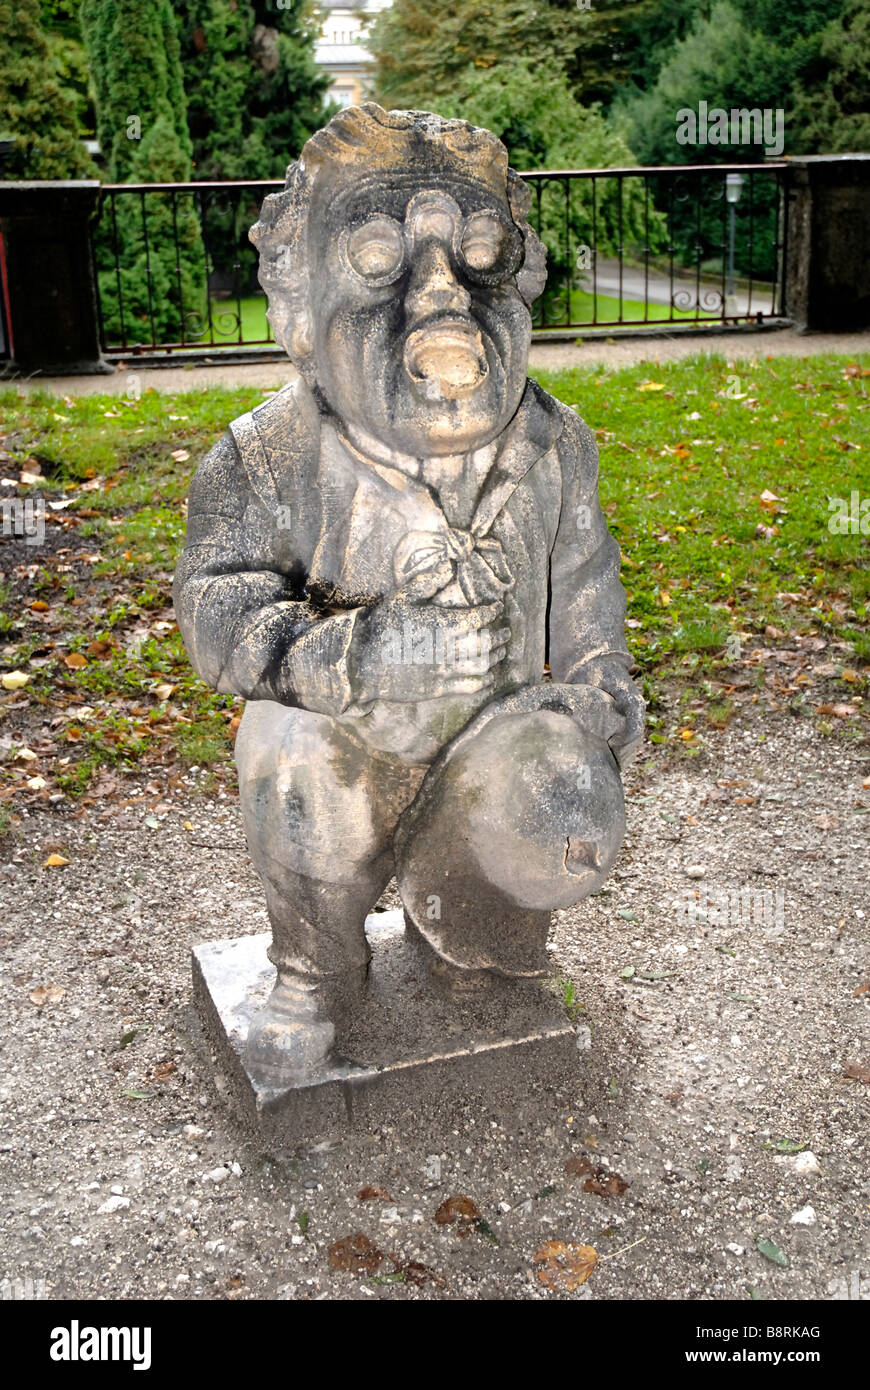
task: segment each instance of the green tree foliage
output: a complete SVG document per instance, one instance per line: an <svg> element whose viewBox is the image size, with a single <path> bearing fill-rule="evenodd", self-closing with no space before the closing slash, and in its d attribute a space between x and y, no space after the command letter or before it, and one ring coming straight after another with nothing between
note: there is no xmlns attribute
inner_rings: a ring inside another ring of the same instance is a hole
<svg viewBox="0 0 870 1390"><path fill-rule="evenodd" d="M93 177L95 171L79 136L75 102L66 89L43 25L39 0L0 0L0 135L15 138L14 148L3 169L3 176L8 179L68 179Z"/></svg>
<svg viewBox="0 0 870 1390"><path fill-rule="evenodd" d="M132 117L141 121L141 138L160 122L164 132L158 144L174 167L186 162L188 171L192 154L178 40L171 0L81 0L81 24L89 56L97 106L97 132L108 174L112 181L133 181L142 159L139 138L131 138L129 122ZM170 132L175 142L166 142Z"/></svg>
<svg viewBox="0 0 870 1390"><path fill-rule="evenodd" d="M797 98L802 91L811 102L812 74L818 63L822 42L821 26L838 16L844 0L810 0L806 6L795 6L788 0L716 0L706 18L699 12L691 28L663 62L654 84L644 93L637 92L616 103L616 113L623 122L629 142L643 163L677 163L729 161L759 161L765 156L762 145L693 147L676 143L676 113L683 108L696 109L702 99L711 108L782 108L785 122L785 153L807 152L803 122L798 119Z"/></svg>
<svg viewBox="0 0 870 1390"><path fill-rule="evenodd" d="M553 6L573 13L569 49L565 56L566 75L579 101L585 106L600 101L606 108L627 85L644 89L653 82L664 59L675 43L685 35L698 12L709 8L709 0L670 0L665 5L659 0L590 0L586 10L575 0L549 0Z"/></svg>
<svg viewBox="0 0 870 1390"><path fill-rule="evenodd" d="M833 148L833 141L842 137L846 146L861 129L860 115L856 125L836 124L843 111L835 95L839 88L855 114L867 89L867 49L851 43L838 19L844 0L811 0L799 7L788 0L715 0L706 17L700 10L687 34L669 53L650 89L628 95L615 104L613 115L643 164L762 163L766 154L812 153ZM784 146L766 151L764 143L678 143L677 114L682 110L697 111L702 100L710 110L752 109L782 111ZM778 192L772 178L756 177L745 191L738 210L737 264L745 273L772 274ZM713 262L723 254L725 223L720 184L711 184L701 210L678 195L674 208L674 236L684 262ZM824 45L830 53L828 73L832 101L822 119L818 78ZM851 81L861 82L863 65L863 86L851 91Z"/></svg>
<svg viewBox="0 0 870 1390"><path fill-rule="evenodd" d="M561 11L546 0L531 5L524 0L393 0L392 6L380 12L367 31L366 45L374 55L375 98L387 107L438 110L440 101L460 91L471 73L490 69L520 54L537 68L539 80L546 82L554 71L561 72L570 49L570 32L578 24L577 11Z"/></svg>
<svg viewBox="0 0 870 1390"><path fill-rule="evenodd" d="M189 124L194 154L194 178L202 180L281 178L306 141L331 113L323 105L330 78L316 67L313 54L316 30L304 0L288 0L281 6L261 0L176 0L175 6L181 44ZM256 289L257 256L247 237L248 230L259 214L260 197L255 193L225 195L213 190L202 198L204 230L211 269L217 271L222 287L245 292Z"/></svg>
<svg viewBox="0 0 870 1390"><path fill-rule="evenodd" d="M95 115L86 50L82 39L79 20L80 0L40 0L41 15L51 58L57 72L61 86L71 99L75 108L77 126L83 138L92 138L95 134Z"/></svg>
<svg viewBox="0 0 870 1390"><path fill-rule="evenodd" d="M812 80L797 91L794 116L806 150L838 152L870 152L870 0L848 0L842 14L828 25L821 34L818 59L812 66Z"/></svg>
<svg viewBox="0 0 870 1390"><path fill-rule="evenodd" d="M109 183L184 182L191 178L191 148L187 124L178 39L170 0L82 0L81 19L96 95L98 133ZM96 249L104 327L109 342L179 341L201 328L206 299L206 267L198 217L188 198L158 193L142 195L118 194L102 212Z"/></svg>
<svg viewBox="0 0 870 1390"><path fill-rule="evenodd" d="M316 31L305 0L288 0L280 7L271 0L176 0L175 8L180 37L190 133L193 143L195 176L199 179L251 179L281 177L308 137L324 122L324 97L330 78L318 69L313 58Z"/></svg>

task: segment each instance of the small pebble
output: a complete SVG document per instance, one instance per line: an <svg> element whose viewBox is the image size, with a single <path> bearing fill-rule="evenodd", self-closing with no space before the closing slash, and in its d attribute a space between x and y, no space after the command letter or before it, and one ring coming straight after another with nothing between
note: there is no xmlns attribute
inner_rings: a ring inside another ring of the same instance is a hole
<svg viewBox="0 0 870 1390"><path fill-rule="evenodd" d="M130 1208L130 1198L118 1195L113 1195L106 1199L97 1209L97 1214L110 1214Z"/></svg>
<svg viewBox="0 0 870 1390"><path fill-rule="evenodd" d="M790 1218L790 1224L809 1226L815 1225L817 1220L815 1210L810 1204L793 1213Z"/></svg>

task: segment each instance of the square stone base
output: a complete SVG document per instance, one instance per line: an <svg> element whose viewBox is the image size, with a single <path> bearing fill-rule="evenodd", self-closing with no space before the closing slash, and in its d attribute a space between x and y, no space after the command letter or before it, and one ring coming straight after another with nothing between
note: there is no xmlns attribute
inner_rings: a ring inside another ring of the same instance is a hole
<svg viewBox="0 0 870 1390"><path fill-rule="evenodd" d="M555 993L539 981L496 980L484 991L456 997L433 982L420 944L405 934L403 912L371 913L365 924L373 954L366 996L341 1050L351 1063L332 1067L299 1085L276 1089L260 1086L245 1069L243 1054L251 1019L267 999L277 972L266 956L269 934L199 945L193 951L194 999L221 1072L229 1083L244 1117L272 1147L285 1148L354 1130L374 1130L386 1125L441 1128L459 1110L469 1106L502 1118L539 1106L546 1093L580 1073L576 1036Z"/></svg>

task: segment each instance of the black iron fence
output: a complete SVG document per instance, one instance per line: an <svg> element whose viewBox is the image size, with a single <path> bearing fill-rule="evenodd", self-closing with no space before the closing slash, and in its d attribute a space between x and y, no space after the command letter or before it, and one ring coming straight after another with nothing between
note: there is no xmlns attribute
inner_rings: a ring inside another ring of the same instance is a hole
<svg viewBox="0 0 870 1390"><path fill-rule="evenodd" d="M538 334L577 332L594 327L690 326L763 321L781 316L787 233L786 162L758 165L672 166L602 170L562 170L524 173L532 192L531 221L548 246L548 283L535 308L534 327ZM197 349L256 348L278 352L266 318L266 303L256 279L256 255L246 236L265 195L284 186L281 181L104 185L94 242L103 348L109 356Z"/></svg>
<svg viewBox="0 0 870 1390"><path fill-rule="evenodd" d="M756 324L783 317L809 331L855 332L870 328L870 286L865 255L870 239L870 153L801 157L768 164L533 172L525 175L532 192L532 218L548 245L550 265L547 287L534 309L537 334L574 337L592 326L607 332L660 324L670 333L731 323ZM247 230L275 182L101 186L97 181L0 181L0 295L4 332L0 347L0 377L113 371L122 358L138 353L156 363L186 349L194 362L226 349L280 356L269 331Z"/></svg>

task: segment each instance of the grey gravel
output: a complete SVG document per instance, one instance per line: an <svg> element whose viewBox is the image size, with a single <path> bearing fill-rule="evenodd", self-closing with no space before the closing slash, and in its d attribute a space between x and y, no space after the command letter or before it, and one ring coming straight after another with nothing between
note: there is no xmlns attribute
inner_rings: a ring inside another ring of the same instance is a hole
<svg viewBox="0 0 870 1390"><path fill-rule="evenodd" d="M247 859L233 790L203 795L196 773L179 790L135 803L34 809L0 845L0 866L17 866L5 896L0 967L8 1023L3 1031L0 1278L45 1278L48 1298L539 1299L559 1297L539 1283L532 1257L544 1240L591 1243L603 1258L574 1299L713 1299L870 1297L866 1085L843 1074L848 1064L868 1064L867 925L869 744L819 732L812 720L745 708L694 757L656 750L628 775L629 836L608 891L558 918L552 944L553 971L576 981L589 1050L578 1051L576 1084L554 1094L533 1125L518 1126L466 1109L450 1133L380 1131L266 1156L239 1127L214 1089L190 1008L189 953L194 942L267 929L259 884ZM704 865L706 889L784 889L782 925L718 925L673 909L688 891L685 865ZM361 1231L386 1254L380 1275L411 1259L429 1267L441 1282L387 1283L330 1267L329 1245ZM433 1219L445 1197L472 1197L487 1224L464 1237ZM602 1197L564 1169L567 1159L580 1157L629 1184L622 1196ZM67 992L58 1002L35 1007L29 993L49 981ZM756 1247L760 1236L783 1251L789 1266L775 1264ZM63 847L68 868L42 869L49 847ZM385 1200L358 1201L363 1186L382 1188Z"/></svg>

